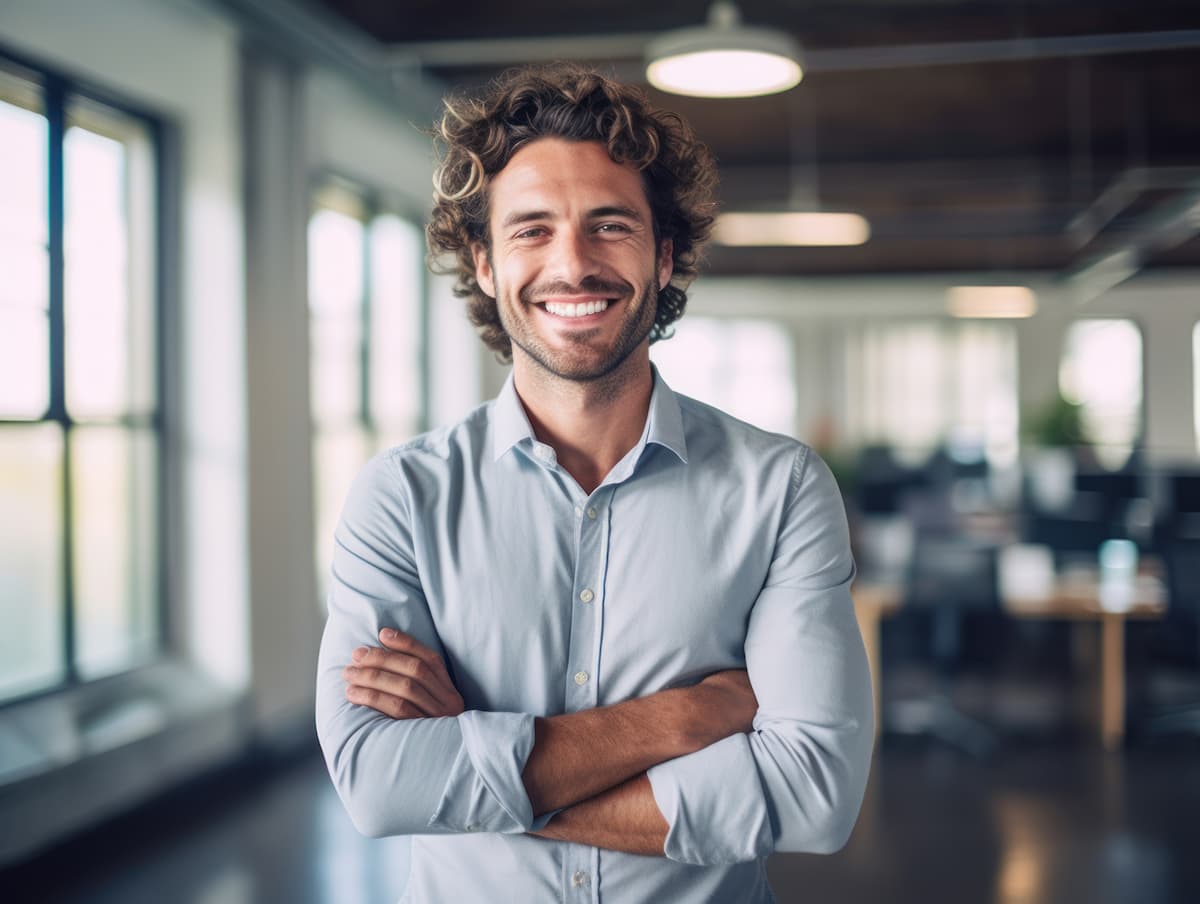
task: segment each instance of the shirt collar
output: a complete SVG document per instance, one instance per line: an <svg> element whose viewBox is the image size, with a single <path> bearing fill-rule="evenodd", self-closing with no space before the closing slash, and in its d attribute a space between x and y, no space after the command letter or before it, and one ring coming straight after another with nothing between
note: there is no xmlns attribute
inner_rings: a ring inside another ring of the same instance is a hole
<svg viewBox="0 0 1200 904"><path fill-rule="evenodd" d="M526 413L515 389L514 377L511 369L507 378L493 405L491 416L493 436L493 460L498 460L513 447L527 438L531 443L536 441Z"/></svg>
<svg viewBox="0 0 1200 904"><path fill-rule="evenodd" d="M687 451L679 400L660 375L656 367L652 366L654 383L645 427L640 445L652 443L669 448L683 463L687 464ZM536 441L526 413L515 389L514 377L511 370L493 405L491 418L493 435L493 460L498 460L508 451L523 440Z"/></svg>
<svg viewBox="0 0 1200 904"><path fill-rule="evenodd" d="M645 442L658 444L669 449L685 464L688 460L681 408L677 396L666 383L656 367L652 365L654 384L648 414Z"/></svg>

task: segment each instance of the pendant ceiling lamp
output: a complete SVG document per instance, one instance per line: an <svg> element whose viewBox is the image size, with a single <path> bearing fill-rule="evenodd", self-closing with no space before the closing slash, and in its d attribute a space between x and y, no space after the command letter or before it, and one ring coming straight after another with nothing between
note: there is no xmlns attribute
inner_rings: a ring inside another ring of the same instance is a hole
<svg viewBox="0 0 1200 904"><path fill-rule="evenodd" d="M803 75L798 44L788 35L775 29L742 26L737 8L733 3L720 0L710 6L707 25L671 31L650 43L647 49L647 78L653 86L667 92L701 97L724 98L750 97L786 91L799 83Z"/></svg>

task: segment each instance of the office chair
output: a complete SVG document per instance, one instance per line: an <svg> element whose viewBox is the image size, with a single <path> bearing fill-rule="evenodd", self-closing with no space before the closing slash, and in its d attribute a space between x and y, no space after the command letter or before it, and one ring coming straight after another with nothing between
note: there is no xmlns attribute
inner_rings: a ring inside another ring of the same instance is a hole
<svg viewBox="0 0 1200 904"><path fill-rule="evenodd" d="M1168 630L1184 632L1191 638L1188 660L1193 676L1200 676L1200 537L1178 537L1168 543L1163 552L1169 606L1167 619L1162 627ZM1180 734L1200 734L1200 698L1194 702L1162 710L1149 718L1147 728L1151 735Z"/></svg>
<svg viewBox="0 0 1200 904"><path fill-rule="evenodd" d="M992 751L996 741L995 733L987 726L959 710L951 700L953 674L961 660L962 623L968 614L999 613L996 547L979 543L960 535L917 533L907 577L903 611L929 614L930 645L937 681L935 692L919 698L890 702L883 708L885 729L902 734L929 735L978 757L984 757Z"/></svg>

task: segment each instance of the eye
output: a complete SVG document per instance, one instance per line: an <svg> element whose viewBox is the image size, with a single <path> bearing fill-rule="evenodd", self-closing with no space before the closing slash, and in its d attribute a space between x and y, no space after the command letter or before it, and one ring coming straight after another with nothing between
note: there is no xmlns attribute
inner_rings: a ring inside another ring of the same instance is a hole
<svg viewBox="0 0 1200 904"><path fill-rule="evenodd" d="M533 226L522 230L513 237L516 239L539 238L547 234L545 227L539 226Z"/></svg>
<svg viewBox="0 0 1200 904"><path fill-rule="evenodd" d="M624 223L614 222L600 224L596 229L597 232L604 233L619 234L632 232L630 227Z"/></svg>

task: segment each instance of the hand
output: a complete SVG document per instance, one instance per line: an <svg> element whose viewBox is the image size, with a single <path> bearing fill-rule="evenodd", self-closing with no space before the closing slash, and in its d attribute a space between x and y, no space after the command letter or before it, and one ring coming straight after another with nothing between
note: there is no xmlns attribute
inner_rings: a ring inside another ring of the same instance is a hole
<svg viewBox="0 0 1200 904"><path fill-rule="evenodd" d="M698 744L704 746L732 735L751 731L758 706L747 672L743 669L731 669L713 673L688 690L690 701L688 731Z"/></svg>
<svg viewBox="0 0 1200 904"><path fill-rule="evenodd" d="M440 656L408 635L385 627L379 635L383 647L358 647L353 654L353 663L344 669L343 676L347 682L346 698L354 703L366 706L394 719L457 716L464 711L464 701L457 691Z"/></svg>

